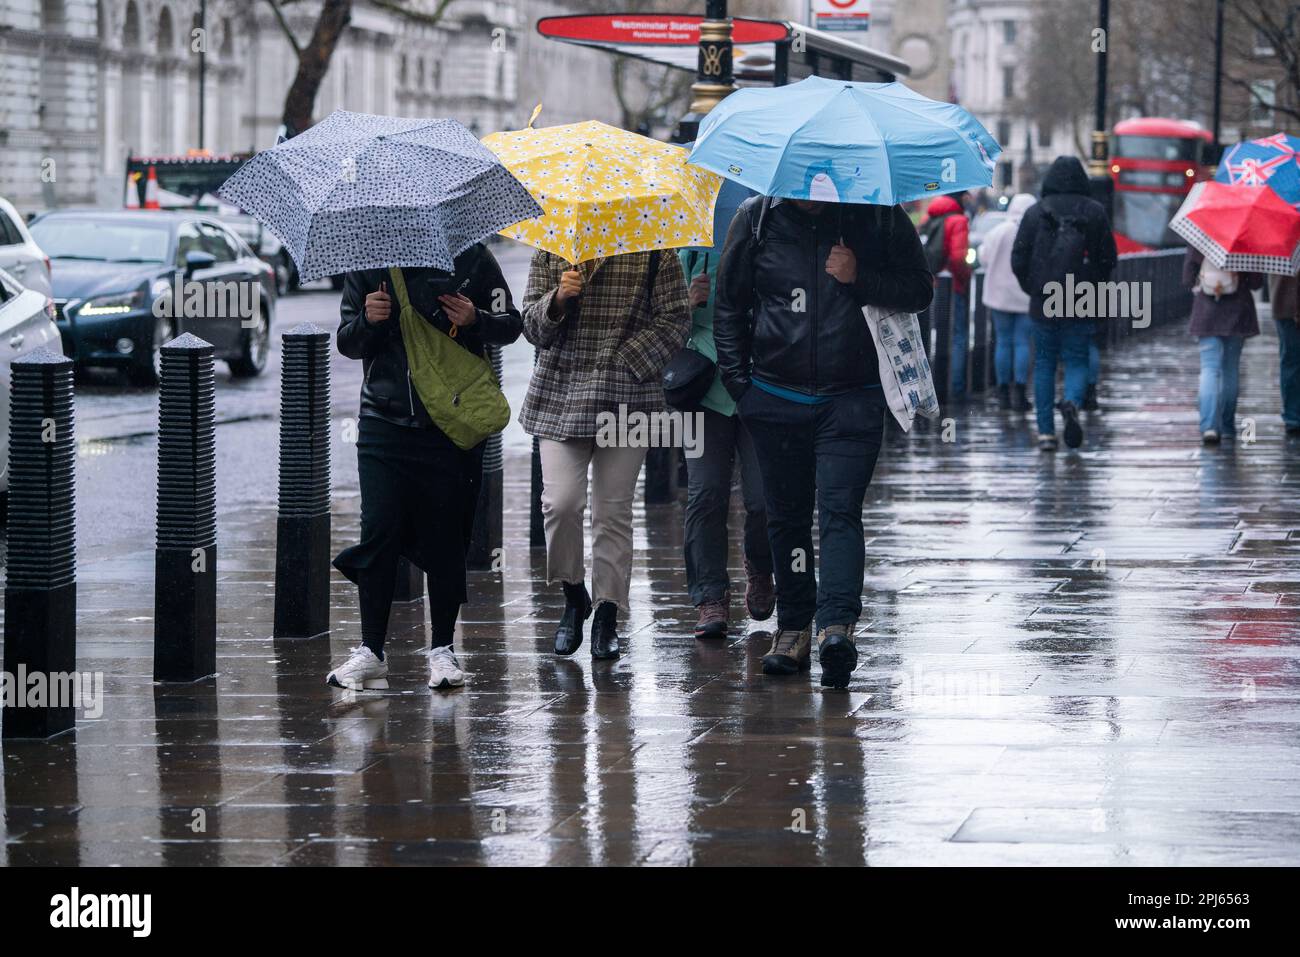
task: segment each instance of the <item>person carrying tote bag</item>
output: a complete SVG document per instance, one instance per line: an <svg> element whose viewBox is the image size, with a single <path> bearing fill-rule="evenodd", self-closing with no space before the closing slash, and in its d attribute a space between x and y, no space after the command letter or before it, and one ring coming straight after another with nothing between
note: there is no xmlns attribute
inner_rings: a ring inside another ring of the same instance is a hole
<svg viewBox="0 0 1300 957"><path fill-rule="evenodd" d="M862 507L883 440L887 402L876 335L899 341L892 318L926 309L933 296L932 278L915 229L901 207L851 206L807 200L754 198L742 204L729 230L718 272L714 332L721 378L754 442L761 471L776 590L777 628L762 667L765 675L793 675L810 666L815 621L822 686L847 688L858 657L852 633L861 614L865 559ZM821 533L815 566L812 528L815 507ZM864 307L875 307L890 325L864 318ZM897 386L892 357L887 370Z"/></svg>
<svg viewBox="0 0 1300 957"><path fill-rule="evenodd" d="M327 678L329 685L354 690L386 688L388 671L385 638L399 560L404 557L426 572L432 633L428 662L431 689L461 686L466 678L452 647L459 608L467 600L465 564L480 489L484 440L508 422L509 409L484 354L488 345L505 346L521 334L521 319L494 256L479 243L456 258L454 272L409 267L353 272L346 275L337 340L341 354L364 362L357 445L361 506L361 541L335 558L334 566L359 587L362 644Z"/></svg>

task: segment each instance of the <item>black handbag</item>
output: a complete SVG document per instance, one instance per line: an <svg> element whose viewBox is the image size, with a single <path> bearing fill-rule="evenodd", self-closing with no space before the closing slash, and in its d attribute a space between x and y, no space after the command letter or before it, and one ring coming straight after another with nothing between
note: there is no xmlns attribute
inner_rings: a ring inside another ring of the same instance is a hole
<svg viewBox="0 0 1300 957"><path fill-rule="evenodd" d="M666 403L672 408L681 411L695 411L713 383L716 372L716 363L688 345L676 352L663 369L662 382ZM695 254L692 250L687 266L688 273L693 270ZM707 255L705 260L707 273Z"/></svg>
<svg viewBox="0 0 1300 957"><path fill-rule="evenodd" d="M716 373L716 363L688 346L681 349L669 360L662 373L662 383L666 402L669 407L682 411L695 411L712 384Z"/></svg>

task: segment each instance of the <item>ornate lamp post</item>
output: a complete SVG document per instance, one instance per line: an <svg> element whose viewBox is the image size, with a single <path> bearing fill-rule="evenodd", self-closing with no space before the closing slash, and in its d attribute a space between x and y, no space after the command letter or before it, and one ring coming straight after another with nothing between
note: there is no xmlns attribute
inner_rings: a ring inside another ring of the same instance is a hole
<svg viewBox="0 0 1300 957"><path fill-rule="evenodd" d="M697 77L691 88L692 97L688 113L680 119L674 139L678 142L689 142L696 138L700 121L717 103L735 89L732 68L732 21L727 17L727 0L708 0L706 7L706 18L700 25Z"/></svg>

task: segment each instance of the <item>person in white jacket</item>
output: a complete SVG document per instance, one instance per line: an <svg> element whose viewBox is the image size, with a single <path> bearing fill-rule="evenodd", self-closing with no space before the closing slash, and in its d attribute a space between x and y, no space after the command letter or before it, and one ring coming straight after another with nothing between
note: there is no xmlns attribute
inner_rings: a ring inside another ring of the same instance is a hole
<svg viewBox="0 0 1300 957"><path fill-rule="evenodd" d="M1030 304L1029 296L1023 291L1011 268L1011 251L1023 215L1036 201L1035 197L1025 192L1013 197L1008 208L1008 218L989 232L980 249L980 258L985 267L983 301L991 316L995 331L995 371L999 400L1003 408L1013 407L1017 411L1023 412L1031 409L1027 394L1027 381L1031 349L1032 322L1029 314ZM1014 406L1012 395L1014 383Z"/></svg>

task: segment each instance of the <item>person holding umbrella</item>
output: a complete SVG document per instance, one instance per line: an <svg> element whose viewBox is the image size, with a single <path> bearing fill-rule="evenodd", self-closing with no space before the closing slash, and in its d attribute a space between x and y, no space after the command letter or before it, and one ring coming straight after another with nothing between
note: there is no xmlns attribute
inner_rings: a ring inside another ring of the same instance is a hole
<svg viewBox="0 0 1300 957"><path fill-rule="evenodd" d="M566 604L553 637L556 655L572 656L583 643L583 622L594 613L590 646L593 659L619 658L618 615L630 611L628 598L632 561L632 506L635 487L648 446L647 438L615 423L650 420L666 409L660 373L688 336L690 311L681 264L666 248L711 244L712 210L722 180L712 174L686 165L686 150L593 121L534 130L539 105L525 130L492 134L483 141L545 204L545 214L502 231L539 248L532 260L523 305L523 332L536 349L536 361L519 422L540 441L548 582L561 584ZM592 528L592 591L586 589L584 518L590 493Z"/></svg>
<svg viewBox="0 0 1300 957"><path fill-rule="evenodd" d="M1252 291L1262 286L1262 272L1277 280L1271 290L1274 314L1278 320L1283 388L1283 417L1289 435L1300 431L1300 400L1287 392L1287 383L1300 379L1300 360L1287 346L1295 341L1293 318L1295 314L1294 278L1300 268L1300 174L1295 149L1300 140L1280 134L1236 145L1225 153L1213 181L1195 184L1169 227L1190 244L1184 263L1183 281L1195 290L1189 331L1199 339L1201 352L1200 425L1204 444L1216 444L1227 434L1234 434L1239 357L1246 338L1259 333Z"/></svg>
<svg viewBox="0 0 1300 957"><path fill-rule="evenodd" d="M465 564L481 483L484 440L466 449L433 420L417 382L422 372L398 316L401 309L449 337L463 350L482 359L487 345L506 346L519 338L523 323L496 260L486 246L476 244L457 257L453 273L423 267L352 271L346 275L337 340L340 354L364 363L357 445L361 504L361 541L338 556L333 564L359 587L362 642L345 663L328 675L330 685L360 690L386 678L385 639L399 559L405 556L426 572L431 625L428 685L435 689L461 686L466 678L452 646L460 607L467 599Z"/></svg>
<svg viewBox="0 0 1300 957"><path fill-rule="evenodd" d="M364 363L357 442L361 506L361 541L338 556L333 564L359 588L361 643L326 679L329 685L354 691L387 688L386 630L399 560L405 556L427 573L432 628L428 683L431 688L456 687L465 680L452 643L460 605L466 601L465 559L481 481L483 442L508 422L509 408L485 356L486 347L514 342L522 323L496 261L480 240L501 228L542 211L525 187L466 128L452 120L392 117L337 110L315 127L254 157L222 186L221 196L260 219L289 249L303 281L346 272L337 342L341 354Z"/></svg>
<svg viewBox="0 0 1300 957"><path fill-rule="evenodd" d="M744 202L730 227L719 265L714 325L719 372L756 445L761 470L777 593L777 630L761 666L767 675L793 675L810 666L814 621L823 687L846 688L858 659L853 633L862 611L865 552L862 507L882 444L887 403L868 309L915 314L928 306L933 296L932 276L915 228L900 204L927 195L989 185L998 144L961 108L929 100L898 84L861 84L813 77L783 88L740 90L721 102L704 120L691 159L763 194ZM819 511L819 554L814 561L812 527L814 506Z"/></svg>

